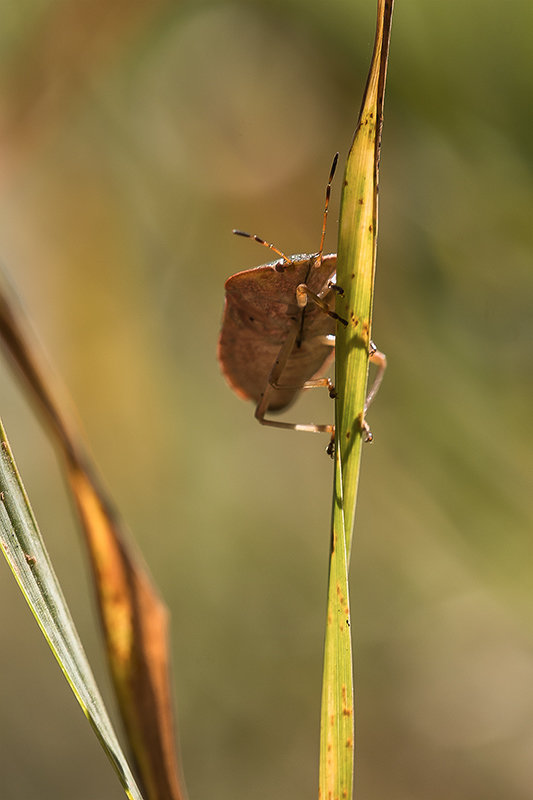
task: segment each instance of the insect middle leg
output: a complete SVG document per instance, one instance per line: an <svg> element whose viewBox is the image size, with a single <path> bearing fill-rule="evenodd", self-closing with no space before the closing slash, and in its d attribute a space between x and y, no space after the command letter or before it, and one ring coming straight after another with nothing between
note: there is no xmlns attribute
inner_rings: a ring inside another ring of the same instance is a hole
<svg viewBox="0 0 533 800"><path fill-rule="evenodd" d="M262 425L297 431L310 432L321 432L330 433L333 437L336 427L332 424L319 424L309 423L305 424L284 422L265 418L271 394L273 390L285 388L304 389L310 388L327 387L329 391L330 397L335 397L335 389L330 378L317 378L309 380L300 386L292 387L281 385L278 381L294 343L296 335L288 337L290 349L286 340L281 349L264 392L256 407L255 417ZM371 343L369 360L379 368L366 398L364 408L365 413L375 397L381 384L386 367L386 356ZM371 442L373 437L367 422L363 420L363 425L366 442Z"/></svg>
<svg viewBox="0 0 533 800"><path fill-rule="evenodd" d="M285 386L280 383L281 376L293 349L298 335L298 326L295 322L282 346L269 376L267 385L256 407L255 414L256 419L263 425L285 429L310 432L326 432L334 435L335 429L334 424L319 425L312 423L304 424L284 422L265 418L272 392L278 389L299 389L327 387L331 397L335 397L335 389L330 378L317 378L311 379L298 386ZM324 298L326 294L333 287L327 286L324 291L317 295L309 289L306 284L300 284L296 290L298 306L303 309L309 300L318 306L322 311L347 326L348 322L331 310ZM381 384L386 366L386 356L376 348L374 343L370 341L369 360L379 368L365 401L364 414L373 400ZM368 425L365 420L363 424L367 442L372 440L372 435ZM334 339L329 337L320 337L325 339L324 343L334 346Z"/></svg>
<svg viewBox="0 0 533 800"><path fill-rule="evenodd" d="M305 381L303 384L290 386L291 385L280 384L276 382L272 384L273 388L280 390L288 389L289 390L301 390L326 387L331 398L334 399L336 396L334 385L330 377L323 377L321 378L315 378Z"/></svg>

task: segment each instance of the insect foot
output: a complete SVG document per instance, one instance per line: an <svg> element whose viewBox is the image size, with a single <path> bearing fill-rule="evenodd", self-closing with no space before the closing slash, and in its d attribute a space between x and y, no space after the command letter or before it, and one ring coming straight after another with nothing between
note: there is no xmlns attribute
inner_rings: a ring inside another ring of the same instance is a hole
<svg viewBox="0 0 533 800"><path fill-rule="evenodd" d="M331 289L337 293L342 296L344 295L344 290L341 286L330 280L327 285Z"/></svg>
<svg viewBox="0 0 533 800"><path fill-rule="evenodd" d="M333 460L335 456L335 442L334 435L332 435L332 437L326 448L326 452Z"/></svg>
<svg viewBox="0 0 533 800"><path fill-rule="evenodd" d="M364 421L363 419L362 426L362 427L364 438L365 443L371 443L373 440L373 435L369 426L365 419Z"/></svg>

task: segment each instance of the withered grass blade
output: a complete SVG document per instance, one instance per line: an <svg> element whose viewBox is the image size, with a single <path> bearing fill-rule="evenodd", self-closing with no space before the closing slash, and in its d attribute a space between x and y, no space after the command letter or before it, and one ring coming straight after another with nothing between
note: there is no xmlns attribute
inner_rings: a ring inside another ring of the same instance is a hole
<svg viewBox="0 0 533 800"><path fill-rule="evenodd" d="M52 431L66 462L66 474L80 517L90 557L96 594L105 637L109 663L125 729L144 792L150 800L182 800L186 795L177 760L170 682L166 607L161 600L123 522L97 476L73 415L67 414L61 392L16 296L4 275L0 277L0 340L9 358Z"/></svg>

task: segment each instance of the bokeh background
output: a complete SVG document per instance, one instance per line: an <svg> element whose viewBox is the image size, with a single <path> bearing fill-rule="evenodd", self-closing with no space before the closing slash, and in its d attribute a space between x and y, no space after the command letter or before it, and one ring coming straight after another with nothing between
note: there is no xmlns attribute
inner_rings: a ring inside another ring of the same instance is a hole
<svg viewBox="0 0 533 800"><path fill-rule="evenodd" d="M172 612L174 681L183 763L191 799L316 797L319 711L332 475L324 438L264 429L253 420L252 408L231 393L220 374L215 355L226 276L269 259L255 244L231 236L232 226L255 231L288 252L310 252L318 248L325 181L336 149L343 164L353 132L371 53L375 12L374 0L173 3L162 0L6 0L0 37L0 256L15 281L54 366L73 397L93 452ZM394 17L381 168L379 249L373 338L390 359L386 381L369 417L376 441L365 449L351 578L357 697L357 786L360 799L530 799L533 782L533 516L531 399L532 219L532 4L527 0L430 3L398 0ZM2 798L123 798L123 793L5 567L0 567L0 769ZM3 361L0 367L0 410L35 510L98 679L112 704L83 549L52 446ZM334 412L326 396L317 391L299 401L289 418L327 422ZM340 179L335 182L327 244L335 250Z"/></svg>

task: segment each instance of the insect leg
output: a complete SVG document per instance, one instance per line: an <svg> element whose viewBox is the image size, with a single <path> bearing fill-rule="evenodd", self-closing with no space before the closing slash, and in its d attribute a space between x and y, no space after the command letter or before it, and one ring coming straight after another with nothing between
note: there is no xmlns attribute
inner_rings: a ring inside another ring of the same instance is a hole
<svg viewBox="0 0 533 800"><path fill-rule="evenodd" d="M331 334L324 334L326 335L321 335L314 337L312 341L318 344L322 344L331 347L335 347L335 336Z"/></svg>
<svg viewBox="0 0 533 800"><path fill-rule="evenodd" d="M266 419L265 415L268 409L270 396L276 387L294 346L298 333L298 326L295 324L293 328L289 333L279 352L276 360L269 376L268 382L262 395L256 407L255 414L256 419L263 425L285 429L308 432L324 432L333 434L335 426L331 424L319 425L312 423L304 424L285 422L276 420ZM328 385L326 383L319 385Z"/></svg>
<svg viewBox="0 0 533 800"><path fill-rule="evenodd" d="M348 322L337 314L336 312L331 310L326 302L318 295L313 292L306 284L302 283L297 286L296 291L296 297L299 308L304 308L309 300L310 300L326 314L333 319L337 320L347 327Z"/></svg>
<svg viewBox="0 0 533 800"><path fill-rule="evenodd" d="M377 372L371 387L366 397L364 409L366 411L372 402L376 395L382 382L387 363L387 360L385 354L378 350L373 342L371 340L369 359L371 363L375 364L378 368Z"/></svg>
<svg viewBox="0 0 533 800"><path fill-rule="evenodd" d="M293 390L300 390L327 387L329 394L332 399L336 397L333 381L328 377L323 377L321 378L316 378L308 380L301 384L294 386L290 386L277 383L272 383L273 388L280 390L286 389Z"/></svg>
<svg viewBox="0 0 533 800"><path fill-rule="evenodd" d="M326 288L323 292L331 290L342 296L344 295L344 289L339 285L332 280L329 280L326 286ZM324 294L321 291L320 295Z"/></svg>
<svg viewBox="0 0 533 800"><path fill-rule="evenodd" d="M291 430L304 432L323 433L333 434L335 429L333 424L319 424L309 423L305 424L285 422L271 419L266 419L263 411L263 416L258 415L259 405L255 416L262 425Z"/></svg>
<svg viewBox="0 0 533 800"><path fill-rule="evenodd" d="M364 415L376 395L382 382L387 363L386 355L377 349L373 341L371 341L369 351L369 361L377 365L378 369L365 401L364 410ZM364 418L362 424L366 442L372 442L373 436L369 426Z"/></svg>
<svg viewBox="0 0 533 800"><path fill-rule="evenodd" d="M269 398L272 391L278 388L293 388L280 386L278 382L294 344L296 337L296 330L288 336L282 347L269 377L269 381L261 398L256 408L255 415L261 425L306 432L324 432L329 433L333 436L335 429L333 424L319 425L313 423L305 424L292 423L268 419L264 418L269 406ZM366 399L364 409L365 413L376 395L381 384L386 367L386 357L371 341L371 346L369 360L378 367L378 371ZM335 391L330 378L319 378L307 381L300 387L295 388L312 388L326 386L330 390L330 394ZM367 422L363 420L363 429L366 441L371 442L373 437Z"/></svg>
<svg viewBox="0 0 533 800"><path fill-rule="evenodd" d="M333 424L318 424L310 423L304 424L287 422L270 419L266 419L265 415L268 408L269 395L274 387L269 382L255 410L255 416L259 423L263 425L284 429L306 432L315 432L319 433L323 432L333 434L335 429Z"/></svg>

